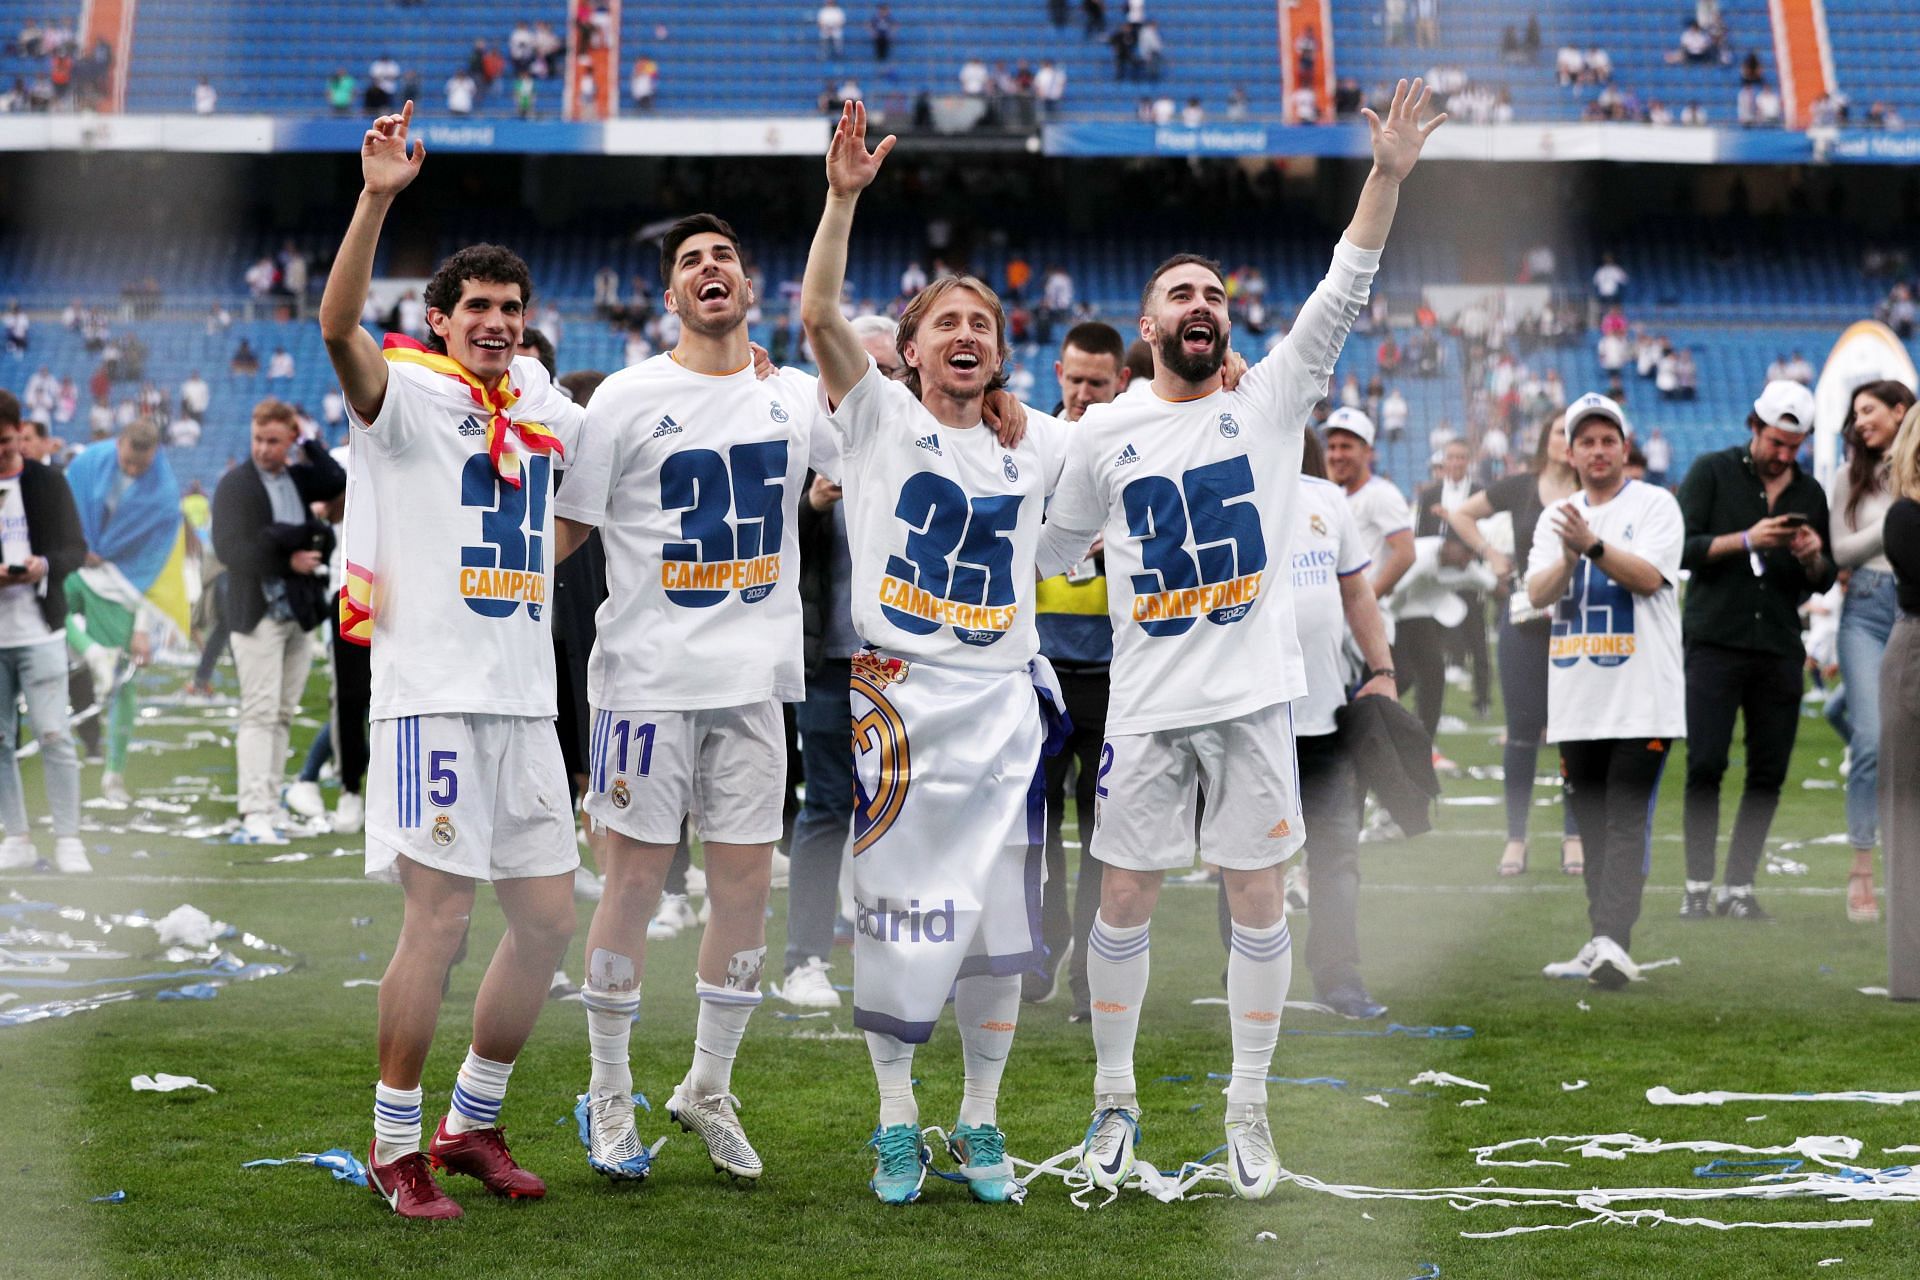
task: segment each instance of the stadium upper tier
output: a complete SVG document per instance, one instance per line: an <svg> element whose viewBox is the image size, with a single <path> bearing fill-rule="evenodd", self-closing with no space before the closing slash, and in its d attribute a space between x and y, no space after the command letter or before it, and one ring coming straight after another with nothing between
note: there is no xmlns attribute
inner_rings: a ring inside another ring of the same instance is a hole
<svg viewBox="0 0 1920 1280"><path fill-rule="evenodd" d="M1562 85L1556 72L1556 54L1562 45L1605 50L1612 65L1612 83L1644 104L1657 99L1678 114L1689 102L1699 102L1712 123L1732 124L1739 85L1738 63L1749 51L1756 52L1768 82L1778 86L1767 0L1720 0L1732 62L1672 65L1665 58L1679 46L1682 29L1695 5L1667 0L1617 0L1604 4L1555 4L1532 0L1483 0L1470 4L1439 4L1438 41L1425 49L1407 38L1390 45L1383 24L1381 3L1333 3L1335 65L1339 76L1354 78L1367 91L1402 76L1442 67L1459 68L1471 84L1510 91L1516 119L1528 121L1576 120L1600 91L1600 84ZM1503 60L1501 39L1509 30L1524 37L1530 17L1539 19L1540 48L1531 59Z"/></svg>
<svg viewBox="0 0 1920 1280"><path fill-rule="evenodd" d="M1826 7L1827 26L1838 84L1850 100L1852 121L1859 122L1875 102L1883 102L1897 109L1909 129L1920 124L1920 81L1913 72L1920 63L1920 13L1911 0L1841 0Z"/></svg>

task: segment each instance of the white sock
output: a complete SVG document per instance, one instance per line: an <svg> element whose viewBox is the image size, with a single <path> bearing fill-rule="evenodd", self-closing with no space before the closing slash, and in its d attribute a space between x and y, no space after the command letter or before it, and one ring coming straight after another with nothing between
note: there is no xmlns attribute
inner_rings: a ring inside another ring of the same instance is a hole
<svg viewBox="0 0 1920 1280"><path fill-rule="evenodd" d="M418 1087L407 1090L395 1089L382 1082L377 1084L374 1111L375 1149L374 1159L378 1164L386 1165L408 1154L419 1152L422 1133L422 1089Z"/></svg>
<svg viewBox="0 0 1920 1280"><path fill-rule="evenodd" d="M868 1031L865 1034L879 1092L879 1123L882 1128L897 1124L917 1124L918 1113L913 1091L912 1068L915 1046L885 1033Z"/></svg>
<svg viewBox="0 0 1920 1280"><path fill-rule="evenodd" d="M449 1132L455 1134L496 1126L514 1063L500 1063L481 1057L471 1046L458 1074L446 1123Z"/></svg>
<svg viewBox="0 0 1920 1280"><path fill-rule="evenodd" d="M640 990L608 991L589 985L583 989L582 998L587 1011L591 1064L590 1097L631 1095L633 1085L629 1062L629 1043L632 1023L640 1008Z"/></svg>
<svg viewBox="0 0 1920 1280"><path fill-rule="evenodd" d="M1230 1116L1235 1107L1264 1106L1267 1099L1266 1081L1277 1045L1281 1017L1292 974L1291 938L1285 919L1265 929L1232 923L1227 982L1233 1061L1227 1097Z"/></svg>
<svg viewBox="0 0 1920 1280"><path fill-rule="evenodd" d="M696 979L696 991L699 1001L693 1062L687 1079L688 1087L697 1097L729 1093L733 1063L751 1015L764 998L761 992L714 985Z"/></svg>
<svg viewBox="0 0 1920 1280"><path fill-rule="evenodd" d="M1685 883L1685 891L1691 893L1703 893L1709 891L1712 887L1712 881L1699 881L1688 879Z"/></svg>
<svg viewBox="0 0 1920 1280"><path fill-rule="evenodd" d="M1133 1063L1141 1007L1149 979L1149 924L1124 928L1110 924L1098 914L1089 934L1087 973L1097 1065L1094 1088L1096 1099L1115 1094L1127 1105L1134 1104L1137 1092Z"/></svg>
<svg viewBox="0 0 1920 1280"><path fill-rule="evenodd" d="M1013 1039L1020 1006L1021 979L1018 974L1002 976L980 975L959 979L955 986L954 1007L962 1045L965 1075L958 1122L967 1125L996 1124L999 1088Z"/></svg>

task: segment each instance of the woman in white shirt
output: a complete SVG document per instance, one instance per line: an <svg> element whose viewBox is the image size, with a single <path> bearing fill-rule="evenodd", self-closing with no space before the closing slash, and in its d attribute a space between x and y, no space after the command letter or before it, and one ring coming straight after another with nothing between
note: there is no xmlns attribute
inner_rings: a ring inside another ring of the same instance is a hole
<svg viewBox="0 0 1920 1280"><path fill-rule="evenodd" d="M1878 839L1877 802L1880 666L1897 613L1893 572L1884 551L1883 522L1894 497L1888 479L1887 452L1902 420L1915 401L1915 393L1901 383L1889 380L1869 383L1855 391L1843 435L1850 449L1847 464L1833 475L1829 502L1834 561L1848 575L1839 626L1838 655L1844 686L1844 710L1830 707L1829 715L1852 749L1845 796L1848 834L1855 855L1848 886L1847 912L1850 922L1873 923L1881 919L1873 881L1873 852Z"/></svg>

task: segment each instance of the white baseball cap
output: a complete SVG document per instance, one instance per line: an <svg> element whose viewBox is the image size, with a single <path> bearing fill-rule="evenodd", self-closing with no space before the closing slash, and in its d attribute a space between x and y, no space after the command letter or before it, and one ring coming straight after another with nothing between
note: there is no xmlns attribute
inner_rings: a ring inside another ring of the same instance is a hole
<svg viewBox="0 0 1920 1280"><path fill-rule="evenodd" d="M1333 411L1324 424L1324 431L1340 430L1355 435L1370 447L1374 445L1376 432L1374 424L1368 415L1356 408L1344 406Z"/></svg>
<svg viewBox="0 0 1920 1280"><path fill-rule="evenodd" d="M1816 409L1813 395L1805 386L1795 381L1778 379L1769 382L1753 406L1754 411L1764 424L1790 434L1803 435L1813 429Z"/></svg>
<svg viewBox="0 0 1920 1280"><path fill-rule="evenodd" d="M1620 405L1612 399L1602 394L1591 392L1583 395L1568 405L1564 417L1564 433L1569 444L1573 441L1577 427L1585 419L1597 416L1613 422L1621 431L1624 438L1631 439L1632 429Z"/></svg>

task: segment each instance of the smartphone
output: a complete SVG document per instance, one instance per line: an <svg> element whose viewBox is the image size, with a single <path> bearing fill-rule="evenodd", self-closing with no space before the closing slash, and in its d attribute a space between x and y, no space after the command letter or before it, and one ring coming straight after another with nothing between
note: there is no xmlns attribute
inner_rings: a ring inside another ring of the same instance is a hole
<svg viewBox="0 0 1920 1280"><path fill-rule="evenodd" d="M1803 527L1809 523L1808 517L1802 513L1791 512L1783 514L1780 518L1791 528Z"/></svg>
<svg viewBox="0 0 1920 1280"><path fill-rule="evenodd" d="M27 565L17 564L10 564L6 566L6 571L9 576L26 576L29 571Z"/></svg>

